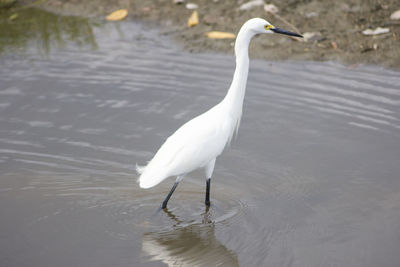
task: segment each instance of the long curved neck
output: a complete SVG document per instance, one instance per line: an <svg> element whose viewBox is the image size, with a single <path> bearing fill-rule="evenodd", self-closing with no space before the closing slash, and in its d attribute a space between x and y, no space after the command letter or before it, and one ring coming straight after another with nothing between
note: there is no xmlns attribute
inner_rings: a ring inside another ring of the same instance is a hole
<svg viewBox="0 0 400 267"><path fill-rule="evenodd" d="M229 109L237 119L240 119L246 87L247 79L248 78L249 62L248 49L250 41L254 34L246 27L242 27L238 34L235 44L236 68L234 73L232 82L227 94L223 100Z"/></svg>

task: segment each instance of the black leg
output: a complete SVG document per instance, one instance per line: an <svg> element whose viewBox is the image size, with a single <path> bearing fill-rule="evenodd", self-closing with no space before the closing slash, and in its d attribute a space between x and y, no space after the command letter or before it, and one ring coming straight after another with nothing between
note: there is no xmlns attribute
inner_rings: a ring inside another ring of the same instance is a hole
<svg viewBox="0 0 400 267"><path fill-rule="evenodd" d="M206 191L205 202L206 206L210 206L210 188L211 178L208 178L206 182Z"/></svg>
<svg viewBox="0 0 400 267"><path fill-rule="evenodd" d="M178 185L179 182L175 182L175 183L165 199L162 204L162 209L165 209L167 206L167 204L170 198Z"/></svg>

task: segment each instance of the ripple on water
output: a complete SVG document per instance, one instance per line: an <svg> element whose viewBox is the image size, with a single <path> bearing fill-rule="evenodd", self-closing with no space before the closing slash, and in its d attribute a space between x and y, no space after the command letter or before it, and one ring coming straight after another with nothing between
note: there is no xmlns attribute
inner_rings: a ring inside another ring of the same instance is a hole
<svg viewBox="0 0 400 267"><path fill-rule="evenodd" d="M208 209L204 204L204 192L187 190L181 190L173 195L166 210L159 210L163 198L167 195L168 191L158 192L149 192L140 196L136 195L134 201L137 205L135 208L148 215L139 224L145 227L147 231L168 231L175 229L187 227L192 225L213 224L219 224L228 223L236 220L240 220L246 205L239 200L228 195L217 194L211 198L212 204Z"/></svg>
<svg viewBox="0 0 400 267"><path fill-rule="evenodd" d="M109 176L73 175L60 175L55 176L42 173L34 178L27 186L41 190L46 195L51 198L63 198L67 201L79 202L79 207L85 209L95 209L106 213L120 223L137 227L144 232L166 232L195 225L206 225L211 224L216 225L229 224L241 220L247 205L239 199L228 192L219 190L217 194L211 196L212 205L208 209L204 203L204 193L197 185L187 181L181 190L177 190L169 201L168 209L164 210L159 209L162 202L170 189L164 184L149 190L141 190L133 177L125 175L116 175L111 180Z"/></svg>

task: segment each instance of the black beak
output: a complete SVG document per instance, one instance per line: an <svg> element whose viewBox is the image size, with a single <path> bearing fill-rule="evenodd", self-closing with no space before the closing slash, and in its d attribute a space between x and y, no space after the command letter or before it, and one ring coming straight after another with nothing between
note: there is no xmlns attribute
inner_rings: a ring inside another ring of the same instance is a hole
<svg viewBox="0 0 400 267"><path fill-rule="evenodd" d="M291 36L299 37L303 38L303 36L299 34L292 32L282 29L278 28L274 27L276 28L271 28L270 30L276 33L283 34Z"/></svg>

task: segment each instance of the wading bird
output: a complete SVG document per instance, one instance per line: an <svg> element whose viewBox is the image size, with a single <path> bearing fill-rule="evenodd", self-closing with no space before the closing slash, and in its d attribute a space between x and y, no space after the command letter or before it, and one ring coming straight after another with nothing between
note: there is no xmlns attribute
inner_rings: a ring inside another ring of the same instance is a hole
<svg viewBox="0 0 400 267"><path fill-rule="evenodd" d="M227 144L229 144L233 135L238 129L240 121L248 74L249 64L248 48L251 38L258 34L264 34L276 33L299 37L303 37L301 35L278 28L272 25L266 20L259 18L254 18L247 21L241 28L237 36L235 44L236 66L231 85L225 97L221 102L204 113L194 118L186 123L167 139L150 162L144 167L136 167L140 176L138 181L141 188L151 188L171 176L177 176L175 183L163 202L161 208L165 209L169 200L179 183L188 173L200 168L204 168L206 176L206 186L205 205L210 206L210 185L216 159L222 152Z"/></svg>

